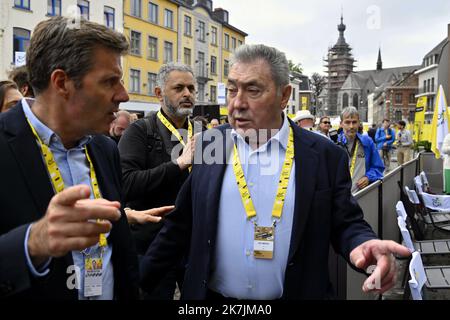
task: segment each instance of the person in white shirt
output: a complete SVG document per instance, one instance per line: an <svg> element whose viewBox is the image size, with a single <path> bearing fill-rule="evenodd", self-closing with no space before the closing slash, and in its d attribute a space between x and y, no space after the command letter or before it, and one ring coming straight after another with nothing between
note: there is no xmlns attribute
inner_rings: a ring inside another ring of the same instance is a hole
<svg viewBox="0 0 450 320"><path fill-rule="evenodd" d="M297 111L296 115L292 120L300 127L304 129L312 131L314 126L314 122L315 118L314 117L310 112L309 110L300 110L298 111Z"/></svg>
<svg viewBox="0 0 450 320"><path fill-rule="evenodd" d="M411 149L413 142L410 131L405 129L406 125L405 121L402 120L398 121L397 145L397 160L399 165L400 165L411 160Z"/></svg>

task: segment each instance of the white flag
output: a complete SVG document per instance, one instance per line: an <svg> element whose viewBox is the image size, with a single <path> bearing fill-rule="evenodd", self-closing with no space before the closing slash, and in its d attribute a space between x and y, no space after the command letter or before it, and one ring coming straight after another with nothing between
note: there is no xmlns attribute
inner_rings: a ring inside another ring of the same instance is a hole
<svg viewBox="0 0 450 320"><path fill-rule="evenodd" d="M434 111L432 123L431 145L431 149L435 154L435 158L440 158L442 147L443 141L445 137L449 132L449 125L447 108L447 104L446 97L442 85L440 85L437 95L437 98Z"/></svg>

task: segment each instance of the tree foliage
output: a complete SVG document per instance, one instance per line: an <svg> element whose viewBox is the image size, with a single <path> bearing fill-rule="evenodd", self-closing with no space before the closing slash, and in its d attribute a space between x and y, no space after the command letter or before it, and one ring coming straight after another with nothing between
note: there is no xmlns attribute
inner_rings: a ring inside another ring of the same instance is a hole
<svg viewBox="0 0 450 320"><path fill-rule="evenodd" d="M302 69L301 63L295 63L291 60L288 60L289 67L290 71L292 71L300 73L304 72L303 71L303 67Z"/></svg>
<svg viewBox="0 0 450 320"><path fill-rule="evenodd" d="M321 75L318 73L313 73L311 77L311 81L312 89L316 98L320 95L322 91L325 86L326 82L326 76Z"/></svg>

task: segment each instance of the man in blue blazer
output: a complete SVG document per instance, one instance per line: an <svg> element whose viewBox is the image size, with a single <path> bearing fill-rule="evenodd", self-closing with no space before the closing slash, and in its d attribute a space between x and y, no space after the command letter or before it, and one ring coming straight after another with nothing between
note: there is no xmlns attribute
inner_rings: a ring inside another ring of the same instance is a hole
<svg viewBox="0 0 450 320"><path fill-rule="evenodd" d="M162 274L188 250L189 256L182 292L182 299L206 299L217 300L240 299L325 299L333 296L328 274L328 255L330 243L354 267L364 270L371 265L377 266L364 285L364 291L376 290L382 293L394 284L396 269L393 254L408 255L410 251L395 242L378 240L368 224L363 219L363 214L350 192L351 183L346 152L325 138L295 126L283 112L291 94L288 63L284 54L276 49L262 45L244 45L235 50L228 79L228 108L230 124L206 131L197 145L192 173L182 188L176 202L176 209L166 217L166 224L141 261L141 288L148 290L155 286Z"/></svg>
<svg viewBox="0 0 450 320"><path fill-rule="evenodd" d="M36 99L23 99L13 108L0 116L0 166L2 183L0 183L0 298L19 299L134 299L138 297L138 265L126 217L120 208L122 182L118 150L113 141L101 134L107 132L120 103L129 100L122 82L121 55L127 51L128 44L124 36L104 26L84 20L75 26L70 18L55 17L37 24L27 54L27 64Z"/></svg>

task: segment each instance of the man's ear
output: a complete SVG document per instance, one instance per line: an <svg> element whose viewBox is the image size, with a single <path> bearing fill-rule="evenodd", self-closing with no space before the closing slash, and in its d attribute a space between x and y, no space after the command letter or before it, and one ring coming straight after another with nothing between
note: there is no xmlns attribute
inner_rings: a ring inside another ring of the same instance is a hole
<svg viewBox="0 0 450 320"><path fill-rule="evenodd" d="M51 86L57 93L65 98L67 98L69 94L70 90L70 88L73 88L73 81L69 79L69 78L64 70L60 69L56 69L51 73L49 86Z"/></svg>
<svg viewBox="0 0 450 320"><path fill-rule="evenodd" d="M23 96L27 96L26 95L29 89L29 86L26 84L24 84L20 89L19 91L21 92Z"/></svg>
<svg viewBox="0 0 450 320"><path fill-rule="evenodd" d="M155 95L161 103L162 101L163 103L163 97L161 87L157 86L156 86L154 90Z"/></svg>
<svg viewBox="0 0 450 320"><path fill-rule="evenodd" d="M282 94L281 105L282 109L284 109L288 103L289 101L290 95L291 97L292 87L290 85L286 85L282 90Z"/></svg>

